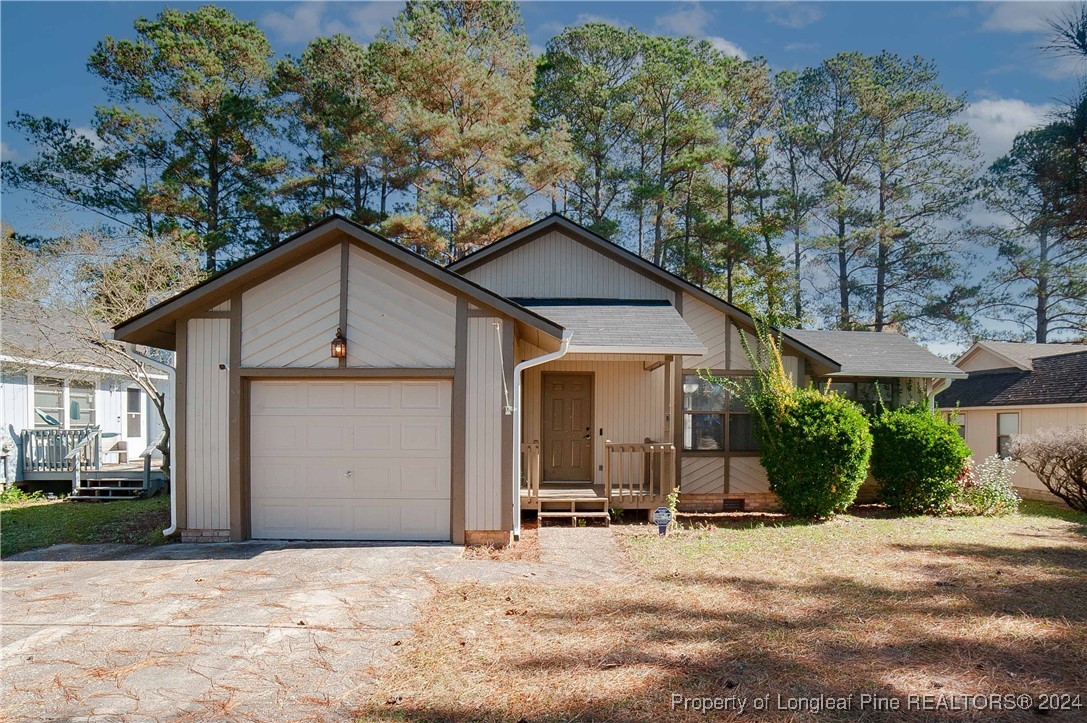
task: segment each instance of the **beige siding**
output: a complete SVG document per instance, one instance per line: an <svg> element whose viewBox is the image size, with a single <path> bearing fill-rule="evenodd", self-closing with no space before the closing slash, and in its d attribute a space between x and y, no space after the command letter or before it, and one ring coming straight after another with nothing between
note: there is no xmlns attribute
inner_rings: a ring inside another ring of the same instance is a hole
<svg viewBox="0 0 1087 723"><path fill-rule="evenodd" d="M649 372L645 368L646 357L631 361L600 361L573 355L559 360L524 372L524 441L540 440L541 412L540 408L541 374L548 372L589 372L593 373L594 416L592 433L594 442L594 482L603 483L602 466L605 440L629 443L642 443L646 437L660 442L666 438L665 374L663 366Z"/></svg>
<svg viewBox="0 0 1087 723"><path fill-rule="evenodd" d="M743 348L741 341L741 333L745 334L745 340L749 345L753 345L755 341L753 333L741 330L733 324L730 324L730 332L729 368L737 370L748 370L752 369L751 362Z"/></svg>
<svg viewBox="0 0 1087 723"><path fill-rule="evenodd" d="M248 367L335 367L337 361L329 356L329 344L339 324L340 272L340 249L336 246L245 292L242 298L242 334L241 355L242 365Z"/></svg>
<svg viewBox="0 0 1087 723"><path fill-rule="evenodd" d="M502 428L504 408L500 330L495 330L494 323L498 320L488 317L473 317L468 320L465 440L465 530L501 530L502 468Z"/></svg>
<svg viewBox="0 0 1087 723"><path fill-rule="evenodd" d="M186 526L191 529L229 529L228 444L228 418L229 373L219 368L219 364L229 364L230 322L225 319L194 319L187 322L186 439Z"/></svg>
<svg viewBox="0 0 1087 723"><path fill-rule="evenodd" d="M210 309L210 311L215 312L228 312L230 309L230 301L226 301Z"/></svg>
<svg viewBox="0 0 1087 723"><path fill-rule="evenodd" d="M463 273L466 277L502 295L517 297L546 298L564 298L673 299L672 292L652 279L574 240L560 231L553 231Z"/></svg>
<svg viewBox="0 0 1087 723"><path fill-rule="evenodd" d="M348 341L348 366L407 367L453 367L455 362L456 297L415 276L356 247L351 248L348 282L348 323L345 331ZM327 353L328 337L323 342Z"/></svg>
<svg viewBox="0 0 1087 723"><path fill-rule="evenodd" d="M957 364L960 369L967 372L1006 368L1012 368L1014 365L1005 359L996 355L987 349L979 348L967 359Z"/></svg>
<svg viewBox="0 0 1087 723"><path fill-rule="evenodd" d="M1019 413L1019 428L1021 434L1030 434L1046 428L1081 426L1087 425L1087 405L1054 405L1042 406L975 408L964 408L959 410L966 420L966 441L978 462L997 453L997 414L1002 413ZM1013 479L1015 486L1038 490L1045 490L1044 486L1030 470L1020 463Z"/></svg>
<svg viewBox="0 0 1087 723"><path fill-rule="evenodd" d="M689 294L684 294L682 308L683 318L707 349L707 353L704 357L690 356L684 357L684 368L689 369L699 368L718 369L725 369L728 365L727 359L728 319L727 315Z"/></svg>
<svg viewBox="0 0 1087 723"><path fill-rule="evenodd" d="M725 465L726 459L723 457L686 455L682 457L680 488L683 494L722 494L724 490Z"/></svg>
<svg viewBox="0 0 1087 723"><path fill-rule="evenodd" d="M729 492L734 494L739 493L765 493L770 491L766 473L760 462L758 457L738 457L729 459Z"/></svg>

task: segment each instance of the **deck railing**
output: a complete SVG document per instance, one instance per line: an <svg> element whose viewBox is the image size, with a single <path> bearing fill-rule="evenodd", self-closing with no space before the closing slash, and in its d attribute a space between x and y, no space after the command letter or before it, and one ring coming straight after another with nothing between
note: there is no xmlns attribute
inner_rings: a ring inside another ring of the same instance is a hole
<svg viewBox="0 0 1087 723"><path fill-rule="evenodd" d="M605 497L618 502L645 502L651 500L663 501L675 488L675 446L670 443L656 443L648 442L639 444L615 443L605 441L604 468Z"/></svg>
<svg viewBox="0 0 1087 723"><path fill-rule="evenodd" d="M97 427L80 429L41 429L23 430L22 435L22 463L25 472L48 472L72 470L73 460L66 459L75 448L80 447L78 458L79 467L84 470L100 469L101 463L101 450L98 441L101 430ZM93 437L93 443L81 444L89 437Z"/></svg>
<svg viewBox="0 0 1087 723"><path fill-rule="evenodd" d="M538 497L542 474L541 457L541 446L539 440L521 444L522 464L522 482L525 486L530 500L534 500Z"/></svg>

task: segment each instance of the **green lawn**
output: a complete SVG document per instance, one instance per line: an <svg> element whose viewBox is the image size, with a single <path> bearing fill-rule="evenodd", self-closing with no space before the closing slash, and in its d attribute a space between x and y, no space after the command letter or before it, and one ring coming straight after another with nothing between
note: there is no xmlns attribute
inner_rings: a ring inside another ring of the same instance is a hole
<svg viewBox="0 0 1087 723"><path fill-rule="evenodd" d="M169 496L161 495L147 500L105 502L39 501L0 505L0 556L6 556L33 549L64 543L90 544L103 543L163 544L169 541L160 532L169 525Z"/></svg>

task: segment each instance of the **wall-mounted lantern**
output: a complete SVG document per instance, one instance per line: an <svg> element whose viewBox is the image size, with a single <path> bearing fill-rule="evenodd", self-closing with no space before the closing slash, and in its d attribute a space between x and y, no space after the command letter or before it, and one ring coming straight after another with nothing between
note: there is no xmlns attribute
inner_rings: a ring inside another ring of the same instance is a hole
<svg viewBox="0 0 1087 723"><path fill-rule="evenodd" d="M335 336L331 343L331 356L336 359L346 359L347 353L347 341L343 334L341 329L338 328Z"/></svg>

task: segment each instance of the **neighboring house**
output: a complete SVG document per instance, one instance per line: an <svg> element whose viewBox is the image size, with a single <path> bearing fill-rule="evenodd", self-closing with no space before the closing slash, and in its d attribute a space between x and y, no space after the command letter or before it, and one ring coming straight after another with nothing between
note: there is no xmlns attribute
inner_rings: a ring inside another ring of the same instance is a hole
<svg viewBox="0 0 1087 723"><path fill-rule="evenodd" d="M1087 426L1087 344L1042 344L978 341L958 358L954 364L970 374L967 379L955 382L937 397L939 407L958 419L963 436L976 458L981 459L997 454L1007 456L1007 445L1013 435L1032 433L1045 428ZM1033 473L1020 463L1013 481L1024 497L1055 500Z"/></svg>
<svg viewBox="0 0 1087 723"><path fill-rule="evenodd" d="M9 440L6 454L0 462L0 474L6 483L33 483L72 480L71 463L64 457L88 429L97 428L100 432L96 449L88 451L84 466L89 472L93 463L100 467L134 464L147 446L158 439L163 430L159 416L143 390L124 371L105 367L99 359L82 358L79 349L59 347L55 339L46 344L41 337L48 332L49 321L18 312L17 304L5 302L0 344L0 438ZM153 378L166 389L167 375L157 373Z"/></svg>
<svg viewBox="0 0 1087 723"><path fill-rule="evenodd" d="M344 219L334 216L116 327L118 339L178 351L176 521L187 539L421 539L502 544L519 530L522 509L565 518L606 516L609 508L646 511L660 505L678 484L685 509L764 508L773 504L743 403L698 377L700 367L731 378L752 373L739 336L754 329L747 313L556 214L443 268ZM962 372L898 335L786 333L782 337L786 364L798 381L827 380L861 400L875 399L875 384L884 384L884 397L919 397ZM865 359L864 342L877 351Z"/></svg>

